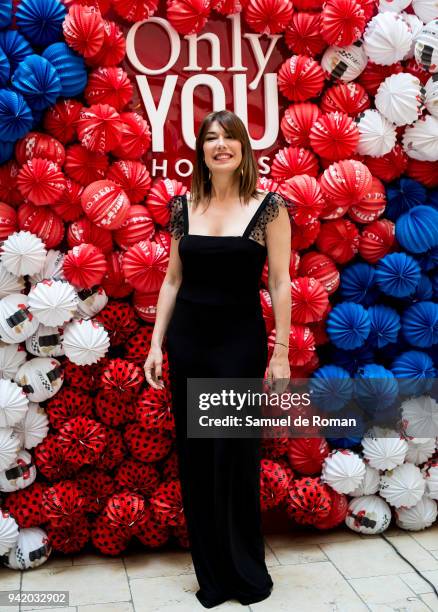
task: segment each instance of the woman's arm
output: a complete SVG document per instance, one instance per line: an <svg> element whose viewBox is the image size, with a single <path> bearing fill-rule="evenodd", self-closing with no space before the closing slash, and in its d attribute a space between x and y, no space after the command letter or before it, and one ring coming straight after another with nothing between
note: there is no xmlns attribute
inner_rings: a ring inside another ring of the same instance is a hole
<svg viewBox="0 0 438 612"><path fill-rule="evenodd" d="M274 378L290 378L290 369L288 356L289 338L291 322L291 282L289 269L291 253L291 224L286 206L279 205L279 215L266 226L266 242L268 253L268 287L272 302L275 321L276 336L275 341L283 344L275 344L270 366L270 371Z"/></svg>
<svg viewBox="0 0 438 612"><path fill-rule="evenodd" d="M157 305L157 310L155 323L151 339L151 347L147 358L144 367L147 382L155 389L160 389L164 387L162 380L161 382L162 370L162 343L175 306L176 296L182 281L182 263L179 256L178 249L179 239L172 237L170 251L168 268L160 290Z"/></svg>

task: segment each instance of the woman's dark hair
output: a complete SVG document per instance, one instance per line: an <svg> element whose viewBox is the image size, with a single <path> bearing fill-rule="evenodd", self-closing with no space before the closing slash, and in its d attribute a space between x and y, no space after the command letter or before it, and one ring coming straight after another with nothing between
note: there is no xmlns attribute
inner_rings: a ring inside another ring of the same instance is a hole
<svg viewBox="0 0 438 612"><path fill-rule="evenodd" d="M209 176L209 169L205 163L203 147L206 135L212 123L216 120L231 137L240 141L242 146L242 161L235 173L239 175L239 197L247 204L251 197L257 197L258 168L250 142L247 130L241 119L234 113L228 110L222 110L209 113L204 119L199 129L196 141L195 159L191 185L191 202L194 209L202 199L210 203L212 185Z"/></svg>

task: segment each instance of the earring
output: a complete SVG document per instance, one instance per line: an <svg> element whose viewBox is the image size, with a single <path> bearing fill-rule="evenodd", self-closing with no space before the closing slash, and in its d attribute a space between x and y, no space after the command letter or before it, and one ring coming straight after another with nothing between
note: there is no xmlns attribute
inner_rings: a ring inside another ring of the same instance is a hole
<svg viewBox="0 0 438 612"><path fill-rule="evenodd" d="M244 170L243 172L243 167L241 170L241 174L240 172L241 176L243 176Z"/></svg>
<svg viewBox="0 0 438 612"><path fill-rule="evenodd" d="M211 172L211 170L209 170L209 177L208 177L210 181L211 179L211 175L212 177Z"/></svg>

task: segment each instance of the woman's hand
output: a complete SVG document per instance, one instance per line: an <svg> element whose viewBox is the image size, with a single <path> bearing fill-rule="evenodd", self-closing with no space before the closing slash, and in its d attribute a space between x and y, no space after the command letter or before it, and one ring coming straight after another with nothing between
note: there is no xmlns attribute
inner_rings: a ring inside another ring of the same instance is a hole
<svg viewBox="0 0 438 612"><path fill-rule="evenodd" d="M269 383L271 384L271 390L279 393L283 393L289 384L291 371L290 368L288 348L281 345L275 345L275 349L268 366L267 378Z"/></svg>
<svg viewBox="0 0 438 612"><path fill-rule="evenodd" d="M144 365L144 369L147 382L155 389L164 389L164 383L162 379L162 366L163 358L162 351L160 347L155 347L151 346L151 347Z"/></svg>

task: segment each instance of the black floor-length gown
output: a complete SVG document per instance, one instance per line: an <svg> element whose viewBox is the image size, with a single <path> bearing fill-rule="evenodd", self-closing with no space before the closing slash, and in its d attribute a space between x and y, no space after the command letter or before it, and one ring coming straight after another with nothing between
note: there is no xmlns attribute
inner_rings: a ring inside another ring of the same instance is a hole
<svg viewBox="0 0 438 612"><path fill-rule="evenodd" d="M185 196L175 196L170 201L171 215L169 228L173 236L180 239L178 247L183 269L182 283L178 292L174 310L166 334L172 402L176 425L177 449L184 506L194 567L200 587L197 597L205 607L211 607L229 598L236 598L246 605L268 597L273 584L265 563L264 543L261 526L260 493L260 439L187 438L187 377L263 378L267 364L267 334L261 308L259 292L260 279L267 254L264 237L267 223L276 217L280 205L285 205L285 199L271 191L263 199L242 236L213 236L189 234L187 200Z"/></svg>

